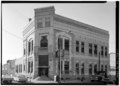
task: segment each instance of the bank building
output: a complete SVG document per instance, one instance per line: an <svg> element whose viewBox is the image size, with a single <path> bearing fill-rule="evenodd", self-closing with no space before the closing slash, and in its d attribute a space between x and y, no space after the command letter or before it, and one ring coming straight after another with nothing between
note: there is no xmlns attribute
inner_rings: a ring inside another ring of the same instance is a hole
<svg viewBox="0 0 120 86"><path fill-rule="evenodd" d="M26 75L28 77L32 77L33 79L42 76L46 76L52 79L54 79L55 74L56 75L60 75L62 77L68 77L66 76L74 77L79 76L79 77L83 76L86 77L90 75L95 75L98 70L105 71L108 75L109 69L109 53L108 55L109 49L109 32L105 30L86 24L66 17L57 14L56 15L54 6L49 6L51 7L47 7L34 9L34 18L30 20L28 25L25 28L23 32L23 48L24 56L20 58L15 61L16 70L15 74L17 75L22 74Z"/></svg>

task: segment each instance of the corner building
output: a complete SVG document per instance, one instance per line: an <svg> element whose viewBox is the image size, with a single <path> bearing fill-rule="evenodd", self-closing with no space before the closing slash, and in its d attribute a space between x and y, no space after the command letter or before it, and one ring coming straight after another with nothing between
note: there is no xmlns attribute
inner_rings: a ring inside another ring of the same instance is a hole
<svg viewBox="0 0 120 86"><path fill-rule="evenodd" d="M72 77L81 76L88 76L93 74L94 75L99 69L99 53L100 55L100 70L105 71L108 73L109 69L109 58L108 54L109 50L109 35L108 31L103 30L93 26L86 24L64 17L57 14L55 14L55 9L52 5L51 7L40 8L33 10L35 11L35 15L33 19L28 24L23 32L23 36L24 38L23 42L24 46L23 50L24 52L22 66L23 66L24 74L25 74L29 77L35 78L39 76L45 75L53 79L55 75L59 75L60 70L61 72L61 77L72 76ZM61 51L59 56L59 50ZM59 64L60 65L62 66L60 68ZM59 61L60 59L61 63Z"/></svg>

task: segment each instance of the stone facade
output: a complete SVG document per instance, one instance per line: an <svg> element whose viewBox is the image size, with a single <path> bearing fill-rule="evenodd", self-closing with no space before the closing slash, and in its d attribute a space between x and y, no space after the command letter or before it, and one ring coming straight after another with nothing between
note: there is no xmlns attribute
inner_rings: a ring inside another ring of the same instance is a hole
<svg viewBox="0 0 120 86"><path fill-rule="evenodd" d="M104 66L101 66L105 72L106 68L105 70L106 67L108 72L109 70L109 58L108 54L109 50L109 35L108 31L103 30L99 28L89 25L80 22L55 14L55 10L54 7L48 7L44 8L40 8L33 10L35 11L35 15L34 19L32 19L26 27L23 33L24 41L23 39L24 49L24 54L23 58L25 59L24 61L26 73L29 77L35 78L42 75L46 75L51 78L53 79L54 75L59 75L59 60L61 60L61 77L67 75L74 75L72 76L80 75L78 76L85 75L89 75L89 69L90 69L89 65L91 64L92 70L91 70L93 75L94 73L94 66L97 65L97 70L99 70L98 67L99 55L100 57L100 64ZM59 38L64 41L61 42L62 45L58 46L58 40ZM59 57L58 53L56 54L57 50L58 52L60 49L61 53ZM42 61L47 61L47 63L42 63ZM78 67L76 69L76 63L78 63ZM95 45L97 45L97 48L95 48ZM95 52L97 52L96 56ZM102 55L101 53L103 53L103 57ZM61 48L58 47L62 46L61 47ZM100 47L103 46L103 48ZM89 53L93 52L92 53L92 54ZM31 72L28 71L31 70ZM103 49L102 51L100 50ZM43 56L44 58L41 57ZM61 59L58 58L60 57ZM29 65L30 62L30 67Z"/></svg>

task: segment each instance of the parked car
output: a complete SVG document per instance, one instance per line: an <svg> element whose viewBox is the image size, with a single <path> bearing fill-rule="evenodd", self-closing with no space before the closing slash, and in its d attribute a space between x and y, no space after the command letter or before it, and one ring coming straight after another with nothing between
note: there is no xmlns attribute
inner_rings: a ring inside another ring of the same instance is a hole
<svg viewBox="0 0 120 86"><path fill-rule="evenodd" d="M10 75L2 75L2 83L12 83L13 79L14 78Z"/></svg>
<svg viewBox="0 0 120 86"><path fill-rule="evenodd" d="M14 79L15 81L22 82L27 82L27 77L26 79L25 75L17 75L19 76L15 76Z"/></svg>

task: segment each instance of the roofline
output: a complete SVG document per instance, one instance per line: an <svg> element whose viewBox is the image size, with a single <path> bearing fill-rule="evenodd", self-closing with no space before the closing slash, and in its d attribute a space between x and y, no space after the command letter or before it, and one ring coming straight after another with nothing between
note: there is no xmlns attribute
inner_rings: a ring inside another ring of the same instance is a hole
<svg viewBox="0 0 120 86"><path fill-rule="evenodd" d="M61 20L69 22L74 24L78 26L78 25L82 27L87 30L92 31L90 30L98 32L100 33L100 32L104 34L109 36L109 32L107 30L103 30L103 29L97 27L84 23L71 19L57 14L53 15L57 18L59 18Z"/></svg>

